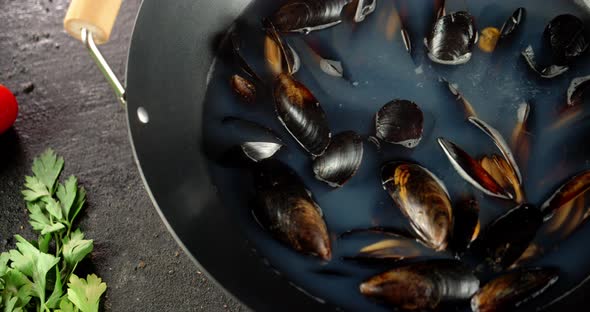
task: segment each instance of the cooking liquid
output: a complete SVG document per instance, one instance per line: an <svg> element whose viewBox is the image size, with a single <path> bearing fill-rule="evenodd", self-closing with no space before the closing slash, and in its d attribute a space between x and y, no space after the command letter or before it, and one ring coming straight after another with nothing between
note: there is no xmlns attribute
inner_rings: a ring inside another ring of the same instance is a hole
<svg viewBox="0 0 590 312"><path fill-rule="evenodd" d="M559 14L572 13L588 23L588 10L570 1L448 1L447 11L467 10L474 16L478 29L493 26L499 29L517 7L526 7L526 19L513 37L501 43L494 53L484 53L475 46L471 62L460 66L445 66L432 63L426 55L422 40L429 30L434 14L433 1L404 1L378 1L376 11L363 22L356 25L346 17L340 25L306 35L292 34L283 36L301 58L302 65L295 77L309 88L320 102L328 117L333 134L351 129L366 137L374 134L374 115L384 104L394 99L406 99L416 102L425 113L424 138L418 147L410 149L384 143L381 150L366 140L363 163L357 173L343 188L334 189L314 178L310 158L277 120L271 95L260 87L257 101L253 104L242 103L230 90L229 77L238 73L246 77L229 57L230 43L227 39L222 48L223 52L212 67L206 101L204 130L206 142L223 142L229 135L220 121L227 116L236 116L257 122L275 130L288 146L275 155L297 171L323 211L332 237L333 261L326 263L297 253L281 244L257 224L248 205L254 193L251 176L247 170L224 168L211 160L209 170L222 200L242 220L244 236L269 267L311 296L351 311L386 311L385 307L361 295L357 287L364 280L387 269L387 265L365 265L341 259L356 254L360 248L385 237L377 235L360 235L339 239L340 234L349 230L379 226L407 228L409 223L381 186L379 167L388 160L405 160L418 163L432 171L445 183L454 202L471 193L480 202L482 227L515 205L511 202L492 198L475 189L457 174L436 142L437 137L446 137L475 157L499 152L489 138L465 119L464 110L440 78L453 82L473 106L479 117L496 127L508 142L516 124L517 108L524 100L532 104L529 126L530 154L528 162L518 161L523 177L528 202L539 206L565 181L575 174L590 168L587 142L590 136L590 123L582 120L587 114L585 109L575 122L556 128L552 127L566 101L566 91L572 78L590 74L590 59L583 55L566 74L550 80L540 78L528 68L520 53L530 44L536 52L539 63L549 65L550 53L543 45L543 30L551 19ZM590 274L590 248L585 247L590 234L590 227L582 226L555 251L545 254L534 266L558 266L561 271L559 282L531 304L537 306L550 301ZM268 72L264 63L262 18L270 16L283 1L253 1L236 23L244 56L258 73ZM344 67L344 78L330 76L320 70L318 52L325 58L341 61ZM413 43L413 58L406 52L400 32L398 13L402 14ZM448 253L423 252L434 257L451 257ZM468 310L468 302L456 305L457 310ZM481 276L483 284L490 276ZM477 259L467 259L473 265Z"/></svg>

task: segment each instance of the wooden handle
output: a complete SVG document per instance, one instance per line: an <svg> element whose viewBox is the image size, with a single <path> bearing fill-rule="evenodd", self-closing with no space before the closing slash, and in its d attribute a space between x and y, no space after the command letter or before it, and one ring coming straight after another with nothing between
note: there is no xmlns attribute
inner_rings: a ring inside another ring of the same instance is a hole
<svg viewBox="0 0 590 312"><path fill-rule="evenodd" d="M69 34L79 40L81 40L81 30L84 28L88 29L92 34L96 44L102 44L108 41L122 2L122 0L72 0L69 7L68 11L64 20L64 28Z"/></svg>

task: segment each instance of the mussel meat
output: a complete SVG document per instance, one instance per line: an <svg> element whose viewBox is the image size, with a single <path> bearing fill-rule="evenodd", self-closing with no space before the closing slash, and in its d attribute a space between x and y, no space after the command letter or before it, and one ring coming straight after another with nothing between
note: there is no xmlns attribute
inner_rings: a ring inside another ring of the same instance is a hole
<svg viewBox="0 0 590 312"><path fill-rule="evenodd" d="M253 103L256 99L256 88L254 84L245 78L239 75L233 75L230 79L230 84L235 94L244 102L249 104Z"/></svg>
<svg viewBox="0 0 590 312"><path fill-rule="evenodd" d="M519 105L517 112L517 123L513 131L511 140L512 148L515 152L521 163L521 164L525 164L528 162L530 149L530 143L528 131L529 127L529 119L531 108L530 103L524 102Z"/></svg>
<svg viewBox="0 0 590 312"><path fill-rule="evenodd" d="M454 206L454 212L455 216L451 244L452 250L456 252L461 253L467 249L468 245L478 237L480 224L479 219L479 210L480 212L479 203L474 198L470 198L461 201Z"/></svg>
<svg viewBox="0 0 590 312"><path fill-rule="evenodd" d="M342 187L357 171L361 164L363 156L363 144L362 139L359 135L352 131L348 131L335 135L332 139L330 144L324 153L320 156L314 159L313 164L313 170L317 179L325 182L334 187Z"/></svg>
<svg viewBox="0 0 590 312"><path fill-rule="evenodd" d="M463 150L453 143L443 138L439 138L438 142L449 160L457 172L468 182L481 191L491 196L506 199L511 199L514 197L502 187L479 163Z"/></svg>
<svg viewBox="0 0 590 312"><path fill-rule="evenodd" d="M280 121L301 146L313 156L319 156L323 154L330 142L331 138L331 134L327 118L325 113L318 101L309 89L289 75L283 73L278 76L275 82L274 93L274 99L276 112Z"/></svg>
<svg viewBox="0 0 590 312"><path fill-rule="evenodd" d="M506 190L510 190L515 202L519 204L524 202L525 198L524 191L515 174L511 167L505 159L497 154L483 157L480 162L482 167L493 177L496 182Z"/></svg>
<svg viewBox="0 0 590 312"><path fill-rule="evenodd" d="M549 268L527 268L529 269L516 270L506 273L489 282L478 291L471 300L471 307L473 312L483 312L510 311L518 308L526 302L538 296L555 283L559 277L559 273L557 269Z"/></svg>
<svg viewBox="0 0 590 312"><path fill-rule="evenodd" d="M568 106L576 106L581 104L583 99L583 95L590 86L590 75L588 76L574 78L571 83L567 91L567 102Z"/></svg>
<svg viewBox="0 0 590 312"><path fill-rule="evenodd" d="M457 65L467 63L471 58L473 47L477 40L478 36L473 18L468 12L461 11L445 15L439 18L435 23L429 36L425 40L425 44L427 48L429 58L434 62L447 65Z"/></svg>
<svg viewBox="0 0 590 312"><path fill-rule="evenodd" d="M471 248L475 253L483 258L495 270L504 269L508 267L521 256L535 236L542 224L543 220L540 210L530 205L520 205L504 214L495 220L485 228L484 232L474 241Z"/></svg>
<svg viewBox="0 0 590 312"><path fill-rule="evenodd" d="M474 116L478 116L474 108L471 103L467 100L459 90L457 85L448 81L444 79L443 80L443 84L444 82L447 86L450 92L455 96L456 96L456 100L460 102L466 117L467 118Z"/></svg>
<svg viewBox="0 0 590 312"><path fill-rule="evenodd" d="M221 121L225 131L231 134L229 137L224 139L221 143L211 144L208 151L221 165L235 167L247 166L271 157L275 155L284 145L282 141L274 131L255 122L235 117L226 117Z"/></svg>
<svg viewBox="0 0 590 312"><path fill-rule="evenodd" d="M342 22L342 14L345 7L350 4L356 4L354 21L359 22L364 20L366 16L373 12L376 6L376 0L328 0L324 1L304 0L290 0L276 11L270 18L272 22L280 32L299 32L305 34L309 34L310 32L327 28L334 26Z"/></svg>
<svg viewBox="0 0 590 312"><path fill-rule="evenodd" d="M506 39L516 31L521 24L525 18L526 12L525 8L521 7L514 11L514 12L511 16L503 25L500 31L500 40Z"/></svg>
<svg viewBox="0 0 590 312"><path fill-rule="evenodd" d="M494 143L498 148L503 156L510 166L510 168L516 176L519 184L522 184L522 176L509 146L502 136L498 131L482 120L476 117L469 117L468 120L482 131L491 138Z"/></svg>
<svg viewBox="0 0 590 312"><path fill-rule="evenodd" d="M260 162L256 168L254 177L257 194L257 199L254 214L259 223L279 240L298 252L315 256L327 261L331 259L331 246L328 231L320 207L315 203L310 194L297 174L285 164L277 160L271 159Z"/></svg>
<svg viewBox="0 0 590 312"><path fill-rule="evenodd" d="M391 237L377 242L362 248L358 254L350 259L360 261L365 260L369 261L371 260L376 261L380 260L385 261L398 261L415 258L422 255L421 245L414 239L400 236L398 237Z"/></svg>
<svg viewBox="0 0 590 312"><path fill-rule="evenodd" d="M395 100L386 104L377 112L375 120L376 124L376 136L383 141L394 144L399 144L408 148L413 148L417 146L422 139L424 123L424 119L423 112L416 103L406 100Z"/></svg>
<svg viewBox="0 0 590 312"><path fill-rule="evenodd" d="M278 76L279 74L284 73L291 75L295 74L299 70L301 63L299 56L291 46L285 42L271 23L266 21L267 26L266 30L267 34L265 38L264 47L265 58L269 68L274 77Z"/></svg>
<svg viewBox="0 0 590 312"><path fill-rule="evenodd" d="M485 27L481 32L481 36L480 36L478 45L481 50L485 52L490 53L494 51L499 40L500 36L500 30L494 27Z"/></svg>
<svg viewBox="0 0 590 312"><path fill-rule="evenodd" d="M558 189L554 193L541 207L545 220L551 219L556 211L569 202L584 194L590 189L590 170L587 170L573 177Z"/></svg>
<svg viewBox="0 0 590 312"><path fill-rule="evenodd" d="M447 247L448 241L453 225L453 216L452 207L448 193L443 183L432 173L419 165L401 162L390 162L383 166L381 174L383 186L399 208L408 219L413 229L424 244L437 251L443 250Z"/></svg>
<svg viewBox="0 0 590 312"><path fill-rule="evenodd" d="M360 291L363 295L383 301L393 306L406 310L416 310L435 309L442 303L469 299L479 289L479 281L469 268L459 261L447 259L426 261L402 266L375 276L364 282L360 286Z"/></svg>
<svg viewBox="0 0 590 312"><path fill-rule="evenodd" d="M548 24L545 30L544 35L547 41L550 44L553 55L553 60L556 65L566 65L570 63L576 58L581 55L587 50L589 42L585 35L584 24L578 17L570 14L564 14L556 17Z"/></svg>

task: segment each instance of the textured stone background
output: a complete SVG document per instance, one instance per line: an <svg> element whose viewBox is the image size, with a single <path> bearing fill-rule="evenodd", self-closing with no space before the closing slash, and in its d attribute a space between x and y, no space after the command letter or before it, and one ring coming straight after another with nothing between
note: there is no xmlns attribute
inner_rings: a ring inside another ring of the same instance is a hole
<svg viewBox="0 0 590 312"><path fill-rule="evenodd" d="M12 235L18 233L33 238L20 194L24 175L29 173L32 158L50 146L66 159L65 175L76 174L88 191L88 204L81 225L87 236L95 240L95 248L90 265L109 285L104 306L106 311L236 311L245 310L204 277L179 248L160 220L145 191L133 159L127 133L125 112L119 105L111 90L80 43L68 37L62 29L62 21L68 4L68 0L0 0L0 82L16 92L20 107L20 115L13 130L0 136L0 251L13 247ZM138 11L140 0L125 0L110 43L101 48L119 76L123 76L134 18Z"/></svg>

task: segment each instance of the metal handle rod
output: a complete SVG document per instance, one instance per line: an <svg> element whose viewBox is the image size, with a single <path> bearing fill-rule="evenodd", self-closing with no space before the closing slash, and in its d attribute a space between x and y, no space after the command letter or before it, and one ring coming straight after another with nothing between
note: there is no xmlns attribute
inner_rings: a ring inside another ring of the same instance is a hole
<svg viewBox="0 0 590 312"><path fill-rule="evenodd" d="M119 100L122 105L126 107L126 91L122 84L109 65L96 45L92 33L87 29L82 27L81 33L81 37L82 41L90 53L91 56L109 83L113 89Z"/></svg>

